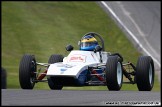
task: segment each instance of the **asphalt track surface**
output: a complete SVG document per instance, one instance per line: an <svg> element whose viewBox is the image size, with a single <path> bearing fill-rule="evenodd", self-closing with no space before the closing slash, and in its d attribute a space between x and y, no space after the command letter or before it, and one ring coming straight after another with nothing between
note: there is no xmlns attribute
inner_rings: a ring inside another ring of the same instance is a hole
<svg viewBox="0 0 162 107"><path fill-rule="evenodd" d="M104 106L111 105L111 106L116 104L117 105L134 105L138 103L139 104L149 104L160 105L161 103L160 96L160 92L142 91L94 91L72 90L27 90L11 89L5 90L7 89L2 89L2 101L1 99L2 106L48 106L84 106L89 105Z"/></svg>
<svg viewBox="0 0 162 107"><path fill-rule="evenodd" d="M148 55L152 56L155 64L155 70L159 72L161 71L161 2L159 1L108 1L101 1L103 2L98 2L103 9L112 17L123 31L125 31L126 35L127 35L128 39L130 39L136 48L144 55Z"/></svg>
<svg viewBox="0 0 162 107"><path fill-rule="evenodd" d="M2 89L1 92L2 96L1 97L1 105L4 106L33 106L31 105L41 106L52 105L50 106L59 105L68 105L74 106L76 105L87 106L85 105L108 106L106 105L113 106L114 104L119 105L134 105L138 103L139 104L158 104L160 101L160 106L161 104L161 93L159 92L145 91L87 91L79 90L81 91L71 90L60 90L62 91L56 90L31 90L11 89ZM141 43L141 45L147 49L152 56L154 56L157 61L157 62L161 62L161 52L160 54L161 44L161 37L160 39L161 34L160 29L161 31L161 3L159 2L143 2L137 1L139 2L132 1L134 2L125 1L123 2L106 2L104 3L108 4L115 13L129 30L140 40L140 44L139 44L135 43L135 42L129 34L127 35L128 37L143 54L146 55L147 53L142 50L140 46ZM156 62L156 69L161 70L161 68ZM108 14L110 14L106 8L99 2L100 5L105 9ZM124 30L125 30L123 26L119 26ZM127 31L125 32L128 33Z"/></svg>

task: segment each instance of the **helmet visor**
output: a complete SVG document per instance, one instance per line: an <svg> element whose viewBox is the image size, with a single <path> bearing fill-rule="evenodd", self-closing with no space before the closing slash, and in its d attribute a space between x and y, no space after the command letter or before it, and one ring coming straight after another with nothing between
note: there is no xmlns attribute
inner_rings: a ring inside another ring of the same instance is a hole
<svg viewBox="0 0 162 107"><path fill-rule="evenodd" d="M90 47L94 46L94 47L98 44L95 40L94 42L81 42L81 47Z"/></svg>

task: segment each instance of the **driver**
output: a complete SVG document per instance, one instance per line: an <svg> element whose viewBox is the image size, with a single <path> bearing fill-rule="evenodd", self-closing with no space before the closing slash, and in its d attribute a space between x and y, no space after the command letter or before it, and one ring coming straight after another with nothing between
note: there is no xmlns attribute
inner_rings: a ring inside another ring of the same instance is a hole
<svg viewBox="0 0 162 107"><path fill-rule="evenodd" d="M98 44L97 40L92 36L90 35L86 35L88 36L84 36L81 41L80 46L80 50L89 51L93 51Z"/></svg>

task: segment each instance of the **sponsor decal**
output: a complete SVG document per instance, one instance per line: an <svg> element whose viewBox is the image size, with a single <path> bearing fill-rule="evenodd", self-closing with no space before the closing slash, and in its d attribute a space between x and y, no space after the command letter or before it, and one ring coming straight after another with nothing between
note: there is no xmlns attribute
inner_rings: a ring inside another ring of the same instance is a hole
<svg viewBox="0 0 162 107"><path fill-rule="evenodd" d="M66 71L68 69L61 68L60 70L62 71Z"/></svg>
<svg viewBox="0 0 162 107"><path fill-rule="evenodd" d="M63 67L67 68L71 68L75 65L62 64L58 64L57 67Z"/></svg>
<svg viewBox="0 0 162 107"><path fill-rule="evenodd" d="M71 62L86 62L86 56L84 55L77 54L79 55L74 55L70 56L68 61Z"/></svg>
<svg viewBox="0 0 162 107"><path fill-rule="evenodd" d="M66 71L68 69L62 68L59 70L61 71L60 74L63 74L65 70Z"/></svg>
<svg viewBox="0 0 162 107"><path fill-rule="evenodd" d="M57 67L64 67L66 65L62 64L57 64Z"/></svg>

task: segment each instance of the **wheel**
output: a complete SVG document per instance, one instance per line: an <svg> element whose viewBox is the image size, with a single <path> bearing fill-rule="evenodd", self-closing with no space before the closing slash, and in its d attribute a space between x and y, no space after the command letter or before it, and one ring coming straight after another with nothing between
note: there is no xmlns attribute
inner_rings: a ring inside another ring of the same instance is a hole
<svg viewBox="0 0 162 107"><path fill-rule="evenodd" d="M136 69L136 80L137 86L139 91L151 91L153 87L154 83L154 63L151 57L149 56L140 56L138 59Z"/></svg>
<svg viewBox="0 0 162 107"><path fill-rule="evenodd" d="M48 61L49 65L50 64L58 62L63 62L63 58L65 58L61 55L56 54L52 55L51 55Z"/></svg>
<svg viewBox="0 0 162 107"><path fill-rule="evenodd" d="M7 89L7 74L6 70L2 67L1 68L1 89Z"/></svg>
<svg viewBox="0 0 162 107"><path fill-rule="evenodd" d="M60 81L56 81L58 80L53 77L48 77L47 80L48 80L48 84L50 88L50 89L55 90L60 90L64 87L63 86L61 83L60 85Z"/></svg>
<svg viewBox="0 0 162 107"><path fill-rule="evenodd" d="M56 81L58 80L53 77L48 77L47 80L48 80L48 84L50 88L50 89L55 90L61 90L63 88L63 84L62 86L59 81ZM65 58L61 55L53 54L55 55L51 55L48 61L49 65L50 64L58 62L63 62L63 58Z"/></svg>
<svg viewBox="0 0 162 107"><path fill-rule="evenodd" d="M22 89L33 89L33 88L35 84L34 80L36 79L36 69L37 69L35 57L33 55L29 55L27 54L23 56L20 62L19 69L19 79L20 85Z"/></svg>
<svg viewBox="0 0 162 107"><path fill-rule="evenodd" d="M123 80L122 63L121 65L120 58L117 56L109 56L106 64L106 80L107 86L110 91L112 90L113 91L119 91L121 89Z"/></svg>

